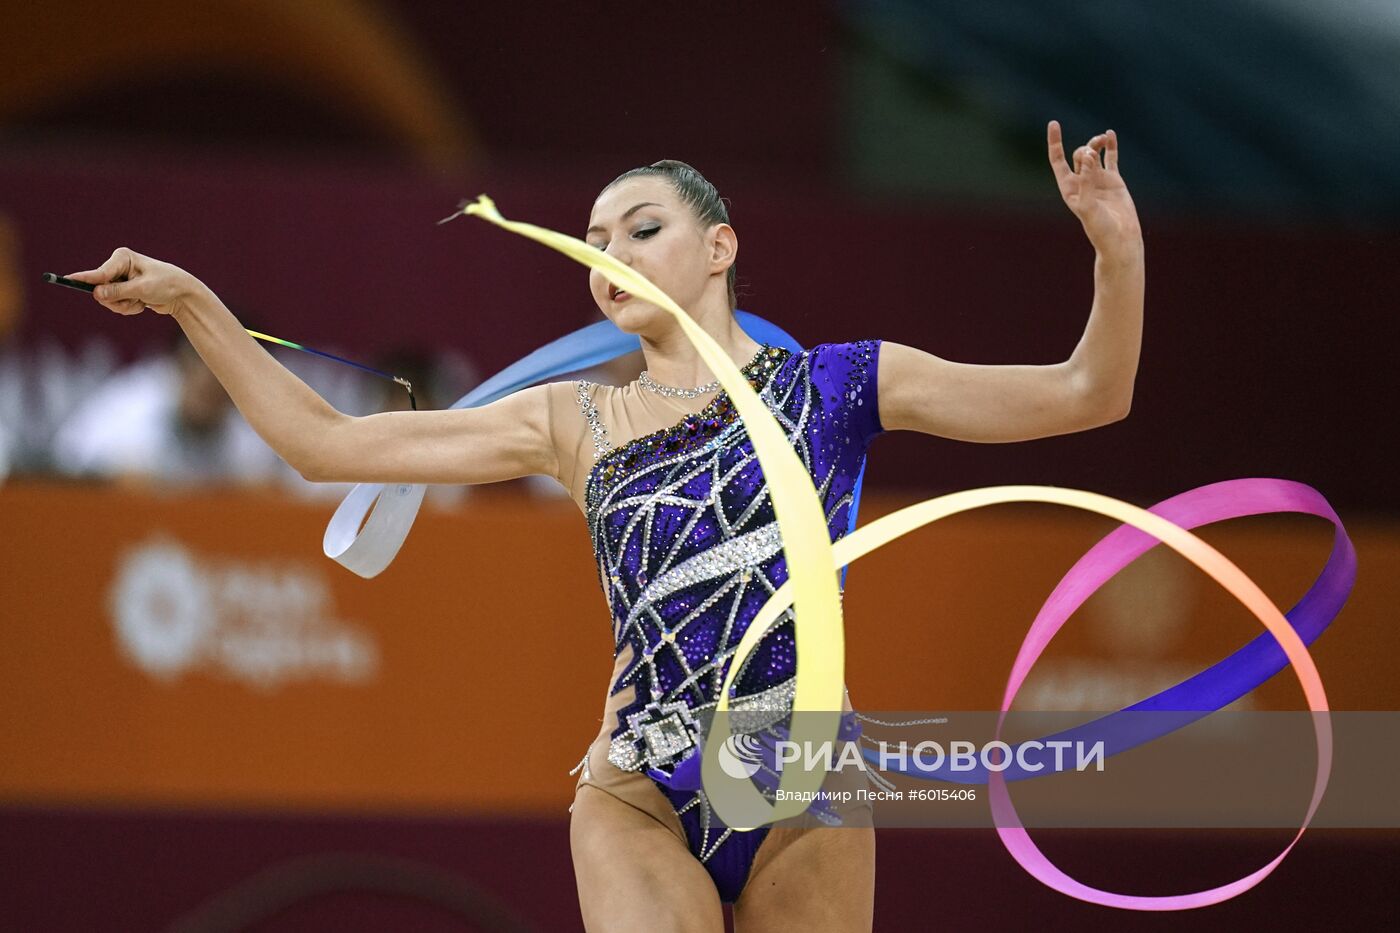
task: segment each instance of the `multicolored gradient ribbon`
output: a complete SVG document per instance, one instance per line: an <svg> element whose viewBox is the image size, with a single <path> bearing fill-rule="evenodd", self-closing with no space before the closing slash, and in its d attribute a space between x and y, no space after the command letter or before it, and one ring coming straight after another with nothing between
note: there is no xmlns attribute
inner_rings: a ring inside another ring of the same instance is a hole
<svg viewBox="0 0 1400 933"><path fill-rule="evenodd" d="M1355 578L1355 554L1335 513L1315 489L1285 480L1247 479L1201 487L1147 510L1090 491L1043 486L1004 486L962 491L916 503L853 531L832 545L815 487L773 416L718 344L666 295L628 266L570 236L504 218L484 195L462 210L557 250L604 275L612 283L670 313L727 392L743 420L768 483L784 546L789 577L752 619L731 662L719 696L718 713L727 712L733 678L770 624L791 604L795 609L798 665L794 711L803 712L791 740L819 745L836 735L844 685L844 646L841 604L833 576L822 568L840 567L918 528L958 512L1009 502L1050 502L1111 517L1124 524L1086 555L1053 592L1022 643L1004 694L996 735L1033 664L1076 607L1123 566L1160 541L1186 557L1222 585L1258 617L1268 632L1214 667L1131 708L1214 710L1258 685L1282 667L1278 652L1297 672L1314 719L1319 763L1310 807L1293 841L1274 860L1247 876L1217 888L1167 897L1136 897L1091 888L1064 874L1037 849L1016 816L1001 771L986 776L998 835L1021 867L1053 890L1093 903L1133 910L1182 910L1220 902L1250 889L1270 873L1300 839L1322 798L1331 769L1331 726L1322 682L1306 647L1339 611ZM1330 518L1337 527L1336 545L1326 570L1294 612L1293 624L1239 568L1177 521L1192 527L1230 517L1284 510L1301 511ZM799 814L824 776L819 770L785 769L778 786L789 798L772 804L749 782L727 777L715 754L730 736L726 716L719 715L704 743L703 784L724 823L741 831Z"/></svg>
<svg viewBox="0 0 1400 933"><path fill-rule="evenodd" d="M1357 566L1355 550L1338 516L1320 493L1304 484L1282 479L1252 478L1219 482L1182 493L1151 507L1148 511L1188 529L1239 517L1287 512L1323 517L1334 525L1333 548L1320 575L1299 602L1284 615L1304 645L1311 645L1337 616L1353 589ZM1206 670L1113 714L1034 741L1104 742L1106 758L1178 730L1237 700L1281 671L1291 661L1271 632L1266 632ZM1160 542L1132 527L1120 527L1101 540L1069 570L1044 603L1026 639L1026 645L1048 633L1034 650L1035 656L1087 598L1123 568ZM945 762L930 767L917 762L912 769L890 768L915 777L964 784L988 784L989 772L983 765L957 772ZM1034 769L1050 757L1050 748L1039 754L1032 750L1022 768L1020 744L1013 746L1013 763L1000 772L1006 781L1030 779L1048 773ZM1012 670L1017 689L1029 671ZM877 755L869 750L867 760L876 761ZM1163 715L1140 716L1143 711Z"/></svg>
<svg viewBox="0 0 1400 933"><path fill-rule="evenodd" d="M393 375L378 369L297 343L244 328L247 333L256 338L267 342L316 355L339 362L388 379L405 387L407 391L412 409L417 410L416 400L411 383L405 378Z"/></svg>

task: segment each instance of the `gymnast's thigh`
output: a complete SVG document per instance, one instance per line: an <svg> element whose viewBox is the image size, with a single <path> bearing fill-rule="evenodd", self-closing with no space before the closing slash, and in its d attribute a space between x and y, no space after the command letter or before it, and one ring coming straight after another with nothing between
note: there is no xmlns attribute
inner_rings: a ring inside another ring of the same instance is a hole
<svg viewBox="0 0 1400 933"><path fill-rule="evenodd" d="M571 814L570 839L581 911L587 931L680 931L700 933L723 933L723 913L715 885L701 864L673 832L650 815L595 786L587 783L578 785Z"/></svg>
<svg viewBox="0 0 1400 933"><path fill-rule="evenodd" d="M759 848L748 880L734 908L735 933L772 933L820 930L831 933L869 933L873 926L875 865L875 831L870 825L843 827L800 827L774 826Z"/></svg>

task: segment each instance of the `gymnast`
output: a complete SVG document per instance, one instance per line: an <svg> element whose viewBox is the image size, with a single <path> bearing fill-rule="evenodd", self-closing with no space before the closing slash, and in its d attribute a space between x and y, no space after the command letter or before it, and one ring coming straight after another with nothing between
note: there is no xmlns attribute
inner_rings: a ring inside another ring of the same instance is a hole
<svg viewBox="0 0 1400 933"><path fill-rule="evenodd" d="M738 413L673 317L590 272L591 295L605 317L640 340L647 369L621 388L579 380L535 384L482 407L348 416L337 411L257 344L211 290L187 271L122 247L98 268L67 277L98 286L93 297L111 311L130 315L148 308L173 317L253 428L302 476L317 482L461 484L491 483L535 474L551 476L568 491L586 520L611 621L615 660L604 703L603 724L578 765L569 836L585 928L600 931L722 931L724 903L732 903L736 930L870 930L873 924L875 837L868 815L848 810L836 825L768 826L741 832L723 826L702 789L679 779L680 768L700 747L696 715L715 706L733 653L753 616L787 576L782 544L764 478ZM1083 336L1068 359L1052 365L976 365L949 361L919 349L875 339L820 344L799 352L754 341L734 316L737 236L717 189L686 163L669 160L630 170L608 184L593 203L585 240L641 273L667 293L726 351L785 430L819 493L834 541L846 532L854 485L872 438L883 431L907 430L978 443L1013 442L1092 429L1127 416L1140 352L1145 253L1137 213L1119 171L1115 131L1096 135L1067 160L1057 121L1047 125L1048 155L1060 193L1095 248L1094 299ZM733 710L791 709L796 659L791 606L767 630L734 679Z"/></svg>

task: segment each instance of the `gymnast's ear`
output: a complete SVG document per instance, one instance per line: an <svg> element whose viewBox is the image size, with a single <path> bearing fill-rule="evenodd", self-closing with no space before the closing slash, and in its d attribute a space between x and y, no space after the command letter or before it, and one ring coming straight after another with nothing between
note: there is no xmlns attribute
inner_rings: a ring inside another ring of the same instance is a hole
<svg viewBox="0 0 1400 933"><path fill-rule="evenodd" d="M707 243L710 253L710 267L712 273L725 271L736 262L738 245L737 240L737 235L732 227L726 223L720 223L711 227L707 236Z"/></svg>

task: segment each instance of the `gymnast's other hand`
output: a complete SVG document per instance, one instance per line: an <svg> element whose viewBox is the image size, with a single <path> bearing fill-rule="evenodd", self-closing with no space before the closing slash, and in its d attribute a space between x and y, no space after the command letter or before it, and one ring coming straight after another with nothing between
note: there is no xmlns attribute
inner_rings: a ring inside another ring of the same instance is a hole
<svg viewBox="0 0 1400 933"><path fill-rule="evenodd" d="M125 315L139 314L148 307L160 314L172 315L183 309L188 298L205 287L197 278L175 265L145 256L125 247L120 247L97 269L67 274L68 278L98 286L93 297L107 309Z"/></svg>
<svg viewBox="0 0 1400 933"><path fill-rule="evenodd" d="M1058 122L1051 119L1047 129L1049 157L1062 198L1081 223L1091 242L1099 253L1114 256L1140 248L1142 237L1138 215L1118 168L1118 144L1115 131L1111 129L1090 139L1088 143L1075 151L1073 170L1066 158Z"/></svg>

